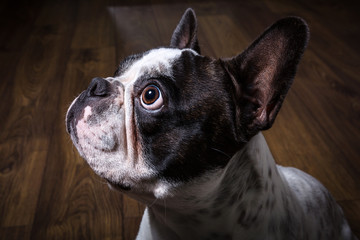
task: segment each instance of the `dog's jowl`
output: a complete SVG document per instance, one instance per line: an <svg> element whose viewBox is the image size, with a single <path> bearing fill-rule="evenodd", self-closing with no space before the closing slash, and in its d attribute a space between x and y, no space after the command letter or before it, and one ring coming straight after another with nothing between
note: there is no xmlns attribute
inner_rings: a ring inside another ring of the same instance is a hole
<svg viewBox="0 0 360 240"><path fill-rule="evenodd" d="M66 119L67 129L73 142L80 154L97 174L107 180L110 187L123 192L147 205L137 239L286 239L357 239L352 234L341 210L329 193L318 181L300 170L276 165L263 136L260 132L271 127L294 78L297 66L308 41L308 27L302 19L294 17L282 19L271 26L244 51L233 58L215 59L201 55L197 37L197 21L193 10L188 9L174 31L169 47L158 48L136 55L131 56L122 61L114 76L105 78L94 78L87 89L78 96L69 108Z"/></svg>

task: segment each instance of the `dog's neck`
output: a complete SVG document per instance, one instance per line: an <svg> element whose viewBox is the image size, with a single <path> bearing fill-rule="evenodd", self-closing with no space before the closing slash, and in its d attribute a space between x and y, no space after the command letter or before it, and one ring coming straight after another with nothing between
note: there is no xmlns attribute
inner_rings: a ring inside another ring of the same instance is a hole
<svg viewBox="0 0 360 240"><path fill-rule="evenodd" d="M162 226L166 226L176 233L176 235L182 235L185 239L189 233L192 239L196 233L200 237L207 237L202 235L202 228L207 235L209 229L214 229L214 232L224 232L224 237L230 236L234 229L242 229L244 234L250 236L258 234L259 232L267 232L266 228L272 228L268 226L263 225L264 222L275 225L272 227L277 228L276 223L283 224L286 220L286 213L289 209L288 199L291 199L288 188L278 170L271 153L262 134L260 132L250 140L242 150L235 154L226 167L226 168L215 171L180 188L179 192L175 192L173 197L162 200L158 200L150 206L148 206L148 211ZM238 169L235 171L228 171L234 168ZM287 199L282 199L282 196L287 196ZM263 220L268 217L268 221Z"/></svg>

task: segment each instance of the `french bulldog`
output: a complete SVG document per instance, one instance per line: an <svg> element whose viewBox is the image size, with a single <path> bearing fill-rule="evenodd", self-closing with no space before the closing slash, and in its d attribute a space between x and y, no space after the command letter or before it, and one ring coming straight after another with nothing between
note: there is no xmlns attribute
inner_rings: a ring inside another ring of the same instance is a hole
<svg viewBox="0 0 360 240"><path fill-rule="evenodd" d="M244 239L252 240L328 239L355 239L341 210L325 187L314 178L295 168L280 166L276 164L261 132L271 127L293 81L299 61L306 47L309 37L308 25L300 17L283 18L271 26L244 51L235 57L217 59L201 55L197 34L197 20L193 9L187 9L174 32L169 47L161 47L128 57L121 62L113 77L94 78L87 89L73 101L66 115L67 131L80 154L94 171L108 182L110 186L147 205L140 227L137 239Z"/></svg>

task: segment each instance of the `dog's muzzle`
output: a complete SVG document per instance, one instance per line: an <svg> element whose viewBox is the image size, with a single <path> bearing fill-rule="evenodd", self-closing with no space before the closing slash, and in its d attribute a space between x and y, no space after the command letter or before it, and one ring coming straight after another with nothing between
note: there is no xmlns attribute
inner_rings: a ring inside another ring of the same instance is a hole
<svg viewBox="0 0 360 240"><path fill-rule="evenodd" d="M75 127L77 122L81 117L82 111L86 105L88 105L103 98L109 97L113 90L112 91L111 83L104 79L99 77L95 77L97 78L93 78L90 84L87 89L80 94L73 102L70 107L67 113L66 120L66 126L67 132L71 135L75 135L76 139L76 129Z"/></svg>

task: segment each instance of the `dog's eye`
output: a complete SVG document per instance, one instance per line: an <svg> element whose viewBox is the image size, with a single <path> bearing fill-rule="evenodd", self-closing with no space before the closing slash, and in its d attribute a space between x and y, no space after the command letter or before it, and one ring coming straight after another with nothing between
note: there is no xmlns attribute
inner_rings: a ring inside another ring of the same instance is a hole
<svg viewBox="0 0 360 240"><path fill-rule="evenodd" d="M163 104L163 100L160 89L157 86L153 85L148 85L143 91L141 95L141 103L143 107L149 110L155 110L161 108Z"/></svg>

